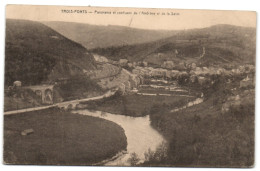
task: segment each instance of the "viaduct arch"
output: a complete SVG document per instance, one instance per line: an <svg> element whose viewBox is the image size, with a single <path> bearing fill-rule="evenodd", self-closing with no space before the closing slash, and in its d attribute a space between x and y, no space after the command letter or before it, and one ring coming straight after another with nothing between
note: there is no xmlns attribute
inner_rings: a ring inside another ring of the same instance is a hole
<svg viewBox="0 0 260 171"><path fill-rule="evenodd" d="M54 85L34 85L36 86L31 86L23 87L31 90L38 96L41 97L42 103L43 104L52 104L54 103L53 98L53 89Z"/></svg>

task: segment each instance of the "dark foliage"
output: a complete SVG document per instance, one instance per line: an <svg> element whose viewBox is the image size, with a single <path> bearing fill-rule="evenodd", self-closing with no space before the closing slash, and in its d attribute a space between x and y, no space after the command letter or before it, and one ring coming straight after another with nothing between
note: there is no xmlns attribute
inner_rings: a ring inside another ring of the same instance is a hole
<svg viewBox="0 0 260 171"><path fill-rule="evenodd" d="M6 22L6 35L5 58L5 85L12 85L13 81L18 80L22 81L23 85L30 85L39 84L44 81L48 81L48 75L52 72L57 72L55 65L62 63L69 63L77 68L86 69L86 70L94 68L94 60L92 56L86 53L86 49L79 44L72 41L66 38L53 30L42 24L37 22L22 20L14 20L8 19Z"/></svg>
<svg viewBox="0 0 260 171"><path fill-rule="evenodd" d="M55 86L55 88L65 100L69 100L74 99L86 97L96 92L97 93L101 93L101 94L105 91L96 83L97 82L92 80L87 77L83 76L72 76L67 82L63 84L59 84Z"/></svg>
<svg viewBox="0 0 260 171"><path fill-rule="evenodd" d="M204 92L206 97L203 103L172 113L166 109L164 105L159 105L153 106L150 115L152 125L164 135L168 138L169 145L167 158L161 162L171 166L212 167L251 167L254 163L254 112L255 114L254 99L250 102L245 102L238 107L236 106L231 107L228 112L222 112L221 109L223 100L231 94L225 83L222 82L226 79L219 77L215 77L215 83L208 90ZM146 165L150 165L148 161Z"/></svg>

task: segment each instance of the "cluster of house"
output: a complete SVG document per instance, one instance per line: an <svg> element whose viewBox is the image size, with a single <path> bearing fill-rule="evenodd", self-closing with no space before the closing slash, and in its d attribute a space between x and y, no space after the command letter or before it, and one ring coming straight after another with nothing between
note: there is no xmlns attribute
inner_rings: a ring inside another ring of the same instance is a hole
<svg viewBox="0 0 260 171"><path fill-rule="evenodd" d="M222 112L226 112L230 111L231 106L232 107L234 108L238 108L242 105L251 104L249 103L253 104L254 102L255 91L254 89L250 89L248 90L244 90L242 93L234 95L228 97L222 105Z"/></svg>
<svg viewBox="0 0 260 171"><path fill-rule="evenodd" d="M176 79L181 76L188 76L191 82L193 83L197 80L200 84L202 84L208 80L210 75L225 75L230 76L242 74L249 74L255 71L255 67L252 65L239 66L238 68L234 69L226 70L228 69L213 67L197 67L195 63L193 63L189 65L190 71L188 72L184 70L171 70L162 68L144 67L137 66L132 70L133 74L135 74L148 77L162 77L170 79ZM241 81L241 87L251 85L255 84L254 83L253 78L247 78Z"/></svg>
<svg viewBox="0 0 260 171"><path fill-rule="evenodd" d="M250 74L248 73L254 72L255 68L253 65L238 66L240 67L233 69L231 69L227 70L227 69L210 66L211 67L197 67L195 63L192 63L191 65L191 69L190 74L199 75L220 75L220 74L224 75L228 75L232 76L233 75L245 73Z"/></svg>
<svg viewBox="0 0 260 171"><path fill-rule="evenodd" d="M105 89L109 89L113 88L118 87L120 92L124 93L123 94L132 90L136 88L137 88L137 86L143 82L142 76L133 74L125 69L122 68L118 74L107 77L104 77L100 79L97 83L103 88Z"/></svg>
<svg viewBox="0 0 260 171"><path fill-rule="evenodd" d="M113 64L118 65L122 67L125 67L134 68L138 66L148 67L146 66L148 66L148 62L145 61L131 62L126 59L121 59L118 61L113 61Z"/></svg>
<svg viewBox="0 0 260 171"><path fill-rule="evenodd" d="M255 86L255 77L250 78L250 77L247 76L247 77L240 81L240 88L244 88L252 86Z"/></svg>
<svg viewBox="0 0 260 171"><path fill-rule="evenodd" d="M234 95L236 96L231 96L226 99L225 103L223 103L222 107L221 111L222 109L222 112L227 112L229 111L231 107L239 107L241 104L241 100L240 95Z"/></svg>
<svg viewBox="0 0 260 171"><path fill-rule="evenodd" d="M199 67L194 63L187 64L183 62L178 63L178 67L173 61L167 60L169 61L164 61L160 68L156 68L150 67L146 61L131 62L126 59L121 59L118 61L113 61L99 55L94 55L95 60L99 62L105 63L109 63L123 67L127 67L132 68L132 74L143 77L154 78L176 79L181 78L185 76L186 79L187 77L189 82L193 83L197 82L201 85L208 83L213 81L209 79L211 75L221 75L232 76L242 74L250 74L255 72L255 68L254 65L249 65L249 64L237 67L238 68L231 67L228 69L217 67L212 66L208 67ZM240 87L247 87L255 84L254 77L248 77L240 81ZM177 70L172 68L176 68L180 68ZM131 79L134 80L136 79Z"/></svg>
<svg viewBox="0 0 260 171"><path fill-rule="evenodd" d="M146 67L148 66L148 62L145 61L131 62L129 60L125 59L119 59L118 61L114 61L106 58L106 57L96 54L93 54L93 56L96 62L99 63L108 63L119 66L124 67L135 68L137 66L142 66Z"/></svg>
<svg viewBox="0 0 260 171"><path fill-rule="evenodd" d="M96 62L104 63L108 63L110 61L105 57L97 54L93 54L93 56Z"/></svg>
<svg viewBox="0 0 260 171"><path fill-rule="evenodd" d="M161 66L162 68L169 69L171 70L175 68L175 69L182 70L186 70L188 67L189 66L185 64L187 63L182 62L176 63L173 62L175 61L167 60L166 62L165 60Z"/></svg>
<svg viewBox="0 0 260 171"><path fill-rule="evenodd" d="M168 70L163 68L144 67L136 66L138 67L136 67L132 70L133 74L140 75L146 77L160 77L173 78L178 76L179 75L187 75L189 74L185 71L172 70Z"/></svg>
<svg viewBox="0 0 260 171"><path fill-rule="evenodd" d="M11 90L19 88L22 86L22 82L17 80L18 81L14 81L13 84L13 86L9 86L8 89L9 90Z"/></svg>

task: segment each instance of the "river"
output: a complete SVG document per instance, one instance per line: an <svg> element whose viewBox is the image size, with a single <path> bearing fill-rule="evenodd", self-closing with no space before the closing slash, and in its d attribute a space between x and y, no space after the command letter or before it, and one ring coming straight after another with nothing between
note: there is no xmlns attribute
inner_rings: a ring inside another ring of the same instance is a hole
<svg viewBox="0 0 260 171"><path fill-rule="evenodd" d="M118 124L124 129L127 140L127 153L118 153L122 155L114 156L114 160L107 160L101 163L108 166L130 166L128 160L131 156L131 153L136 153L139 159L140 159L140 163L145 161L145 157L144 154L150 149L153 151L166 140L164 138L160 133L151 126L150 121L150 116L148 115L141 117L134 117L122 115L118 115L104 112L96 111L92 111L85 109L81 110L76 110L72 112L76 113L96 117L102 118L113 122ZM135 92L138 94L143 95L158 96L156 95L165 96L179 96L192 97L187 90L183 90L182 88L172 84L165 81L163 86L159 81L153 80L155 83L151 85L141 85L140 88L141 92ZM178 111L183 109L203 102L203 98L198 98L193 101L188 103L181 107L176 109L173 109L172 112ZM154 93L155 90L158 93Z"/></svg>
<svg viewBox="0 0 260 171"><path fill-rule="evenodd" d="M127 161L130 157L131 153L136 153L140 159L140 162L143 162L145 160L144 153L148 151L149 148L153 151L165 140L162 135L160 135L158 131L151 127L149 115L142 117L133 117L121 115L112 114L98 111L91 111L87 110L83 109L85 110L80 110L72 111L75 113L96 117L102 118L116 123L121 126L124 130L127 138L127 153L119 157L112 161L105 163L105 165L110 166L128 166L131 164Z"/></svg>

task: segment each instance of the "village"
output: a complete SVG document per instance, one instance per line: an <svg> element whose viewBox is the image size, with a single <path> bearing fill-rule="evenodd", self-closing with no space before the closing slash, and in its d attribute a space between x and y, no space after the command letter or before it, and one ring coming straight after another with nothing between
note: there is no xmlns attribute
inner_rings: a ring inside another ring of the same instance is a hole
<svg viewBox="0 0 260 171"><path fill-rule="evenodd" d="M17 19L6 19L6 44L4 98L4 162L8 164L69 165L140 166L176 166L195 167L200 166L211 167L217 164L221 167L249 167L253 165L254 155L255 78L256 69L255 64L255 29L250 27L241 27L234 25L226 25L218 24L207 27L177 30L158 30L133 28L129 26L111 25L94 25L90 23L78 23L58 21L36 21ZM93 14L105 14L110 10L102 9L94 9ZM176 11L172 14L180 14Z"/></svg>
<svg viewBox="0 0 260 171"><path fill-rule="evenodd" d="M227 97L223 99L222 112L227 112L232 107L239 107L243 103L241 99L247 99L247 103L253 103L254 96L255 92L254 88L255 82L255 66L248 64L236 66L232 66L230 65L225 68L221 67L214 66L204 67L200 67L193 63L187 64L183 62L178 65L179 70L175 69L177 64L175 66L173 61L165 61L160 67L156 67L149 66L149 63L145 61L131 62L126 59L121 59L117 61L108 60L106 57L95 54L94 56L96 61L102 63L109 63L124 69L124 71L128 71L129 75L137 79L132 79L134 82L134 84L128 84L126 91L131 92L137 93L139 88L145 86L145 80L154 81L158 80L167 84L163 86L154 85L154 88L159 88L164 87L170 90L171 84L177 82L181 86L188 86L189 88L200 87L200 89L205 89L209 88L215 84L216 78L221 77L225 79L225 84L227 89L229 89L231 93Z"/></svg>

